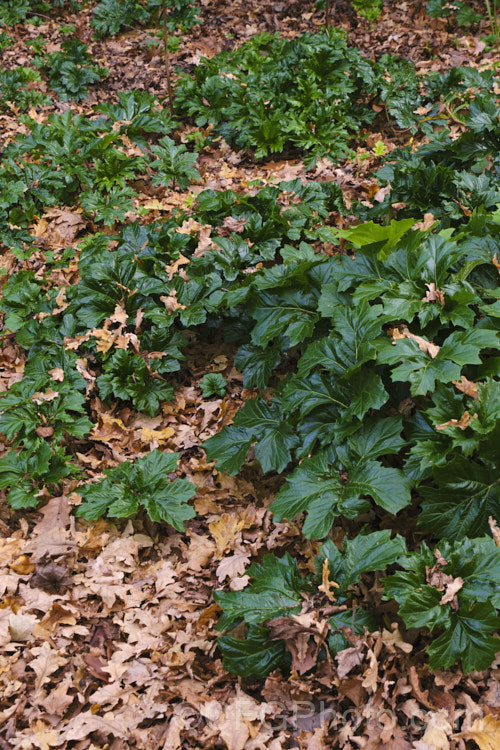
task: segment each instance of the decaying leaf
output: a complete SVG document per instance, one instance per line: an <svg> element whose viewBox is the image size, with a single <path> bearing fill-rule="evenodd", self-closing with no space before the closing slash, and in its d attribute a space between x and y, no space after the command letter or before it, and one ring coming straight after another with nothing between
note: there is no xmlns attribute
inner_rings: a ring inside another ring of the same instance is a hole
<svg viewBox="0 0 500 750"><path fill-rule="evenodd" d="M331 602L335 600L334 590L339 588L339 584L334 581L330 581L329 576L329 562L326 557L323 562L322 571L322 583L318 586L318 590L323 592Z"/></svg>
<svg viewBox="0 0 500 750"><path fill-rule="evenodd" d="M66 658L58 651L52 648L48 642L44 642L41 646L33 647L30 653L36 657L29 662L28 667L34 671L36 675L35 688L35 694L37 694L50 678L53 673L66 663Z"/></svg>
<svg viewBox="0 0 500 750"><path fill-rule="evenodd" d="M480 750L497 750L500 746L500 719L493 715L489 714L481 718L475 719L471 728L463 732L458 736L473 740L478 746Z"/></svg>
<svg viewBox="0 0 500 750"><path fill-rule="evenodd" d="M399 339L409 338L415 341L421 350L432 358L436 357L440 350L440 347L434 344L421 336L419 336L410 332L407 326L402 325L388 330L388 334L392 337L394 343Z"/></svg>
<svg viewBox="0 0 500 750"><path fill-rule="evenodd" d="M453 729L450 723L448 714L444 711L431 712L428 716L426 728L422 739L416 741L413 745L414 750L450 750L450 740L453 733Z"/></svg>
<svg viewBox="0 0 500 750"><path fill-rule="evenodd" d="M443 307L445 304L445 295L443 291L436 288L435 282L431 282L426 284L428 289L425 296L421 301L426 302L439 302Z"/></svg>
<svg viewBox="0 0 500 750"><path fill-rule="evenodd" d="M478 393L478 384L470 381L464 376L461 376L461 379L458 381L452 381L456 388L460 391L473 398L477 401L479 400Z"/></svg>
<svg viewBox="0 0 500 750"><path fill-rule="evenodd" d="M490 516L488 519L489 525L494 539L497 546L500 547L500 529L497 522L494 518Z"/></svg>
<svg viewBox="0 0 500 750"><path fill-rule="evenodd" d="M459 427L462 431L468 428L473 420L477 418L477 413L472 415L466 410L462 416L459 420L455 419L451 419L444 423L435 426L437 430L442 430L448 427Z"/></svg>

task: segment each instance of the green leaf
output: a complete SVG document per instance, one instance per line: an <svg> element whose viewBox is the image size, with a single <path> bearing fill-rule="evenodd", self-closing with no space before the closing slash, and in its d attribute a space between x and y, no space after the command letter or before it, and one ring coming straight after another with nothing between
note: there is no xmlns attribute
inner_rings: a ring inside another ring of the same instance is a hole
<svg viewBox="0 0 500 750"><path fill-rule="evenodd" d="M394 381L410 382L412 393L416 395L424 395L435 388L435 381L444 382L449 382L460 379L461 365L482 363L479 354L480 350L487 347L497 347L500 340L499 335L494 331L483 329L474 329L470 331L458 331L451 334L444 342L442 346L434 357L421 349L416 341L410 338L397 339L394 343L387 339L380 339L375 342L378 352L378 362L382 364L398 365L392 370L391 376Z"/></svg>
<svg viewBox="0 0 500 750"><path fill-rule="evenodd" d="M399 612L407 627L428 627L431 631L442 630L438 638L433 640L428 650L431 669L447 669L461 658L464 671L488 668L498 649L498 640L489 636L500 624L496 609L500 608L500 594L498 587L500 572L500 550L493 539L487 538L467 539L453 543L442 540L434 552L423 543L420 552L414 552L402 558L397 562L406 569L384 579L385 599L393 598L401 604ZM458 583L452 600L446 597L449 585L454 586Z"/></svg>
<svg viewBox="0 0 500 750"><path fill-rule="evenodd" d="M372 613L366 611L359 606L354 609L349 609L340 612L332 616L329 621L332 629L327 638L329 652L333 657L340 651L350 647L351 643L344 633L344 629L349 629L356 635L363 635L366 629L370 632L374 632L377 628L377 624L375 618Z"/></svg>
<svg viewBox="0 0 500 750"><path fill-rule="evenodd" d="M204 398L216 395L220 397L224 397L226 392L227 382L223 376L219 373L209 373L200 381L200 385Z"/></svg>
<svg viewBox="0 0 500 750"><path fill-rule="evenodd" d="M252 442L257 441L255 448L255 456L265 472L276 470L281 473L291 461L291 450L298 445L298 438L294 435L291 427L284 419L276 403L267 404L259 399L249 399L236 417L233 426L226 428L220 433L221 437L215 441L215 436L204 443L208 449L207 456L220 460L216 450L223 450L223 461L219 465L221 470L238 470ZM237 457L229 455L236 449Z"/></svg>
<svg viewBox="0 0 500 750"><path fill-rule="evenodd" d="M283 391L283 407L291 411L298 410L302 418L321 405L333 406L340 410L348 409L349 399L345 388L338 384L335 378L327 374L315 372L306 378L291 377Z"/></svg>
<svg viewBox="0 0 500 750"><path fill-rule="evenodd" d="M500 381L496 381L490 378L485 382L478 385L478 397L477 412L481 428L481 432L490 432L498 423L500 416Z"/></svg>
<svg viewBox="0 0 500 750"><path fill-rule="evenodd" d="M40 498L36 496L40 488L34 488L31 482L27 480L24 480L11 487L10 491L7 494L7 499L11 507L15 510L19 510L27 508L34 508L40 503Z"/></svg>
<svg viewBox="0 0 500 750"><path fill-rule="evenodd" d="M383 530L343 540L344 551L342 553L330 539L321 546L316 564L317 568L317 576L321 578L323 561L327 558L330 572L330 578L339 585L338 594L344 594L349 587L357 583L361 574L368 571L384 570L387 566L394 563L407 550L403 538L398 535L391 539L391 530Z"/></svg>
<svg viewBox="0 0 500 750"><path fill-rule="evenodd" d="M482 364L478 353L485 348L491 348L498 349L500 342L500 335L496 331L476 328L476 329L465 331L456 331L446 338L440 351L437 358L441 360L450 359L460 365L473 364Z"/></svg>
<svg viewBox="0 0 500 750"><path fill-rule="evenodd" d="M475 670L483 670L488 668L492 663L499 648L499 639L488 635L498 630L500 623L500 617L489 602L475 604L468 612L462 612L451 617L451 626L440 636L432 641L428 649L430 669L447 669L461 659L463 671L467 674Z"/></svg>
<svg viewBox="0 0 500 750"><path fill-rule="evenodd" d="M345 418L353 416L361 420L370 409L380 409L386 402L388 398L388 394L384 387L382 379L380 375L367 367L357 372L350 378L349 382L351 393L351 400L350 405L345 414Z"/></svg>
<svg viewBox="0 0 500 750"><path fill-rule="evenodd" d="M398 221L391 219L390 225L385 225L375 224L373 221L365 222L347 230L337 230L337 234L357 246L362 247L376 243L383 243L378 250L381 258L385 257L388 251L395 247L404 234L412 227L415 222L413 219L405 219Z"/></svg>
<svg viewBox="0 0 500 750"><path fill-rule="evenodd" d="M156 449L133 464L126 462L115 468L107 470L105 479L100 482L84 485L78 489L84 502L77 508L77 514L88 520L95 520L106 513L112 517L127 517L137 512L141 504L145 508L152 520L157 522L166 521L180 532L184 532L184 521L194 517L194 509L186 502L196 494L196 486L185 479L170 479L169 475L176 470L179 455L175 453L163 453Z"/></svg>
<svg viewBox="0 0 500 750"><path fill-rule="evenodd" d="M265 554L261 564L254 563L247 569L246 574L253 578L252 584L243 590L230 592L218 591L214 593L214 598L224 611L217 625L218 629L223 630L243 619L246 623L257 625L273 618L298 612L300 608L301 592L307 585L300 576L296 560L286 553L283 558L278 558L271 554Z"/></svg>
<svg viewBox="0 0 500 750"><path fill-rule="evenodd" d="M406 441L401 437L402 427L402 421L401 417L395 417L379 418L375 417L364 421L362 427L349 438L349 444L352 451L361 459L373 459L386 454L391 454L398 453L402 447L406 446Z"/></svg>
<svg viewBox="0 0 500 750"><path fill-rule="evenodd" d="M341 480L337 469L330 466L324 452L305 460L287 480L270 507L277 522L283 518L292 518L306 510L308 515L303 528L304 535L309 538L322 538L328 533L335 517L341 514L348 518L352 518L368 509L369 505L363 496L371 496L377 504L392 513L396 513L410 503L411 482L400 470L384 467L376 461L364 461L348 470L348 478L345 482Z"/></svg>
<svg viewBox="0 0 500 750"><path fill-rule="evenodd" d="M225 427L217 434L207 440L202 444L209 461L216 460L218 470L233 475L237 474L244 462L253 441L253 436L251 430L240 428L233 425Z"/></svg>
<svg viewBox="0 0 500 750"><path fill-rule="evenodd" d="M434 469L434 477L437 487L422 486L419 491L424 499L418 525L452 540L456 540L466 537L476 537L488 531L488 517L500 518L500 480L497 470L480 465L472 461L456 458L445 466Z"/></svg>
<svg viewBox="0 0 500 750"><path fill-rule="evenodd" d="M196 493L196 486L186 479L177 479L167 485L164 489L158 488L149 495L143 493L140 499L140 503L144 505L151 519L156 522L166 521L177 530L181 532L185 531L185 521L195 517L196 513L192 507L187 503Z"/></svg>
<svg viewBox="0 0 500 750"><path fill-rule="evenodd" d="M232 673L245 677L250 677L264 678L277 668L284 670L289 666L290 658L286 651L284 641L267 641L268 629L257 625L250 625L245 640L229 636L221 636L218 640L218 645L223 654L223 667Z"/></svg>
<svg viewBox="0 0 500 750"><path fill-rule="evenodd" d="M304 510L309 514L303 528L303 533L309 538L322 538L326 536L331 527L336 516L341 514L351 518L369 507L366 501L342 504L342 483L339 476L338 471L329 466L327 458L323 453L306 459L302 463L288 479L269 508L278 522L284 518L292 519Z"/></svg>
<svg viewBox="0 0 500 750"><path fill-rule="evenodd" d="M442 597L443 593L436 588L429 586L420 586L410 593L406 598L404 603L400 608L399 613L408 627L413 628L419 628L428 627L431 631L440 626L449 626L451 610L439 604Z"/></svg>
<svg viewBox="0 0 500 750"><path fill-rule="evenodd" d="M282 340L278 339L273 345L269 345L265 348L248 344L240 346L234 360L234 366L243 371L243 383L246 388L266 388L273 371L277 366L281 359L282 350L287 348Z"/></svg>
<svg viewBox="0 0 500 750"><path fill-rule="evenodd" d="M402 471L398 469L385 467L376 461L369 460L362 462L349 471L349 480L344 489L344 497L346 501L365 495L371 496L376 504L393 514L397 513L403 508L410 504L412 481L404 475Z"/></svg>
<svg viewBox="0 0 500 750"><path fill-rule="evenodd" d="M200 175L198 171L194 166L197 160L197 154L189 153L185 145L181 144L177 146L173 140L167 136L165 136L158 140L158 145L151 146L151 150L158 158L151 162L150 166L158 172L152 179L153 185L168 186L173 182L177 183L180 188L184 189L188 186L191 179L196 180L200 180Z"/></svg>
<svg viewBox="0 0 500 750"><path fill-rule="evenodd" d="M273 294L269 292L260 292L255 302L251 308L251 313L257 322L252 331L251 337L254 344L262 346L281 335L287 336L290 341L290 346L295 346L311 335L320 317L315 311L316 298L310 293L284 289L278 294Z"/></svg>
<svg viewBox="0 0 500 750"><path fill-rule="evenodd" d="M362 301L354 308L347 306L339 305L331 311L332 323L335 333L325 338L310 344L299 362L298 371L301 376L306 375L316 366L320 366L333 373L346 377L356 372L363 363L375 358L376 354L372 341L381 334L382 321L382 307L378 305L370 306L367 301Z"/></svg>
<svg viewBox="0 0 500 750"><path fill-rule="evenodd" d="M346 295L339 293L337 282L331 282L322 286L321 292L317 307L318 311L323 317L330 318L336 308L340 305L346 305Z"/></svg>

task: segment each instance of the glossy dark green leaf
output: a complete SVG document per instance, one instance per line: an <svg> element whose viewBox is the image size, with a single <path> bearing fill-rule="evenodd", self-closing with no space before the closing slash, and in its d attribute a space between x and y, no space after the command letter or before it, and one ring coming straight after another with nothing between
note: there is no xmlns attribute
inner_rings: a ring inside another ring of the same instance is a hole
<svg viewBox="0 0 500 750"><path fill-rule="evenodd" d="M434 469L434 478L437 486L422 486L419 490L423 497L422 511L419 517L419 525L437 535L453 540L458 540L466 536L475 537L485 533L488 529L488 516L495 518L500 517L500 479L496 470L465 459L456 458L445 466Z"/></svg>
<svg viewBox="0 0 500 750"><path fill-rule="evenodd" d="M276 669L280 668L284 670L289 666L290 656L286 651L284 641L267 641L268 629L257 625L250 625L245 639L236 638L229 635L221 636L218 640L218 645L223 654L223 667L232 673L244 677L253 677L264 678Z"/></svg>
<svg viewBox="0 0 500 750"><path fill-rule="evenodd" d="M389 565L394 563L407 550L403 538L398 535L391 539L391 533L389 529L363 535L359 535L351 539L345 539L343 543L343 549L342 553L330 539L321 546L319 556L317 560L317 575L321 576L323 561L327 558L330 571L330 579L336 582L339 586L339 594L343 594L351 586L357 583L360 575L367 571L383 570Z"/></svg>
<svg viewBox="0 0 500 750"><path fill-rule="evenodd" d="M279 558L272 554L265 554L261 563L252 563L245 573L253 579L252 583L241 591L233 591L229 592L219 591L215 592L214 598L224 611L218 623L218 628L222 630L241 620L249 624L257 625L273 618L298 612L300 608L301 590L306 587L298 571L297 561L287 553L284 557Z"/></svg>

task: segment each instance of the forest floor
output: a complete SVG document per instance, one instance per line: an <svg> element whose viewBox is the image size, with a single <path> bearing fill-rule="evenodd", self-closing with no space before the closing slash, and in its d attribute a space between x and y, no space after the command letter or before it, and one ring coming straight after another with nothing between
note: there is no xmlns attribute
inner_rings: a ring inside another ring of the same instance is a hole
<svg viewBox="0 0 500 750"><path fill-rule="evenodd" d="M92 434L79 444L76 457L87 476L98 476L102 469L133 459L156 447L180 452L182 472L197 486L196 515L183 534L140 515L122 521L74 519L71 508L79 502L77 481L64 481L61 497L46 496L37 510L14 510L4 502L0 510L0 586L3 597L0 613L0 748L148 749L223 748L230 750L342 748L346 750L471 750L478 745L466 732L475 716L500 712L499 661L490 670L464 675L458 666L445 671L430 672L424 650L402 640L397 627L355 638L335 669L327 659L316 671L284 677L277 671L264 680L236 677L225 670L217 645L219 609L212 596L217 588L244 586L244 570L265 553L292 550L307 571L319 545L302 537L297 522L274 522L268 507L282 481L277 475L265 476L253 461L235 478L218 472L207 460L200 444L229 421L247 397L240 372L233 366L234 346L193 342L179 375L174 400L164 403L158 417L149 417L121 404L110 407L92 398ZM371 200L379 188L372 172L382 163L369 147L381 140L388 151L410 142L412 135L379 121L371 137L357 148L367 156L334 163L324 158L308 171L300 159L276 157L255 163L248 152L235 151L222 141L203 148L197 162L201 179L183 192L164 188L141 195L139 204L150 208L147 220L165 217L187 197L207 189L245 191L254 180L266 185L289 179L337 181L347 200ZM145 42L153 30L133 28L113 37L94 41L87 7L80 11L53 9L38 27L21 23L7 30L15 42L2 53L4 70L30 64L34 51L27 43L40 34L48 40L48 53L60 49L60 24L75 24L77 37L88 45L93 59L111 70L108 77L91 87L87 100L38 107L29 114L44 123L51 111L92 115L95 104L116 100L116 93L135 87L165 97L166 81L161 45L149 49ZM445 71L454 66L485 67L499 61L498 48L488 52L483 41L485 22L472 32L426 15L424 4L403 1L387 3L374 24L334 7L332 23L348 30L348 40L372 60L387 52L413 60L419 72ZM265 31L291 38L305 31L321 31L323 16L310 0L265 1L201 0L202 23L184 34L172 59L174 67L191 73L202 56L211 57ZM45 253L80 243L96 229L79 209L53 207L31 225L39 250L23 261L6 251L0 260L6 279L23 268L44 274ZM26 351L9 335L0 339L1 391L22 379ZM0 138L4 147L27 130L14 106L0 112ZM204 399L198 383L207 372L221 372L229 383L225 398ZM381 602L376 577L371 588L362 592L365 603ZM71 265L63 285L77 283L78 269ZM177 132L181 141L193 126L187 124ZM33 85L48 90L46 80Z"/></svg>

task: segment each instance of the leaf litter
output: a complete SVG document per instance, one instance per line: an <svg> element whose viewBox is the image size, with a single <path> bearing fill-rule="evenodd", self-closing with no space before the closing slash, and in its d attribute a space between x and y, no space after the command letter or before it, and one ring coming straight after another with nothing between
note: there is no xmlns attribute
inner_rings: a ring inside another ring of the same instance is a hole
<svg viewBox="0 0 500 750"><path fill-rule="evenodd" d="M357 636L346 630L350 645L309 673L325 638L327 620L307 611L268 623L293 656L290 678L274 672L263 682L235 678L222 667L215 627L219 611L212 594L223 583L236 592L248 585L247 566L266 552L295 550L305 571L316 553L292 523L274 523L267 509L279 486L250 465L236 478L218 474L199 448L203 439L231 420L243 400L242 384L231 368L233 351L227 346L221 370L212 368L221 346L193 348L191 372L223 371L231 386L228 396L206 405L194 381L185 383L156 418L94 400L96 419L90 438L92 446L76 456L94 475L160 447L181 451L181 468L198 489L195 518L188 523L186 535L168 529L140 513L129 521L88 523L71 513L81 502L75 482L68 482L63 496L48 498L38 511L17 513L2 505L0 521L1 594L0 625L1 742L4 747L29 748L225 748L229 750L346 748L405 750L496 750L500 742L500 663L465 678L458 669L432 674L407 632L404 641L389 609L386 614L387 631ZM412 57L422 72L463 63L476 67L484 57L479 38L463 34L454 45L444 22L424 15L418 4L394 3L372 29L361 17L349 29L351 41L375 56L387 51ZM265 2L252 7L237 1L202 2L204 25L182 36L175 63L187 67L263 30L290 37L323 23L312 2ZM309 173L299 159L250 165L246 157L221 143L207 148L200 163L202 188L243 190L255 179L265 183L298 177L338 181L347 199L377 200L372 158L340 170L322 161ZM79 38L92 44L93 55L112 69L110 79L94 88L89 101L73 106L82 115L93 101L113 101L114 92L130 86L163 94L164 77L159 56L144 60L137 52L141 36L131 30L114 39L91 42L88 11L65 12L64 21L75 24ZM32 227L40 253L25 265L43 273L44 252L57 254L84 238L89 227L78 208L52 207ZM49 18L43 27L16 26L14 47L3 54L6 67L27 62L31 51L26 42L36 34L56 39L58 26ZM105 327L92 330L100 348L135 346L134 334L121 332L126 322L119 304ZM11 338L2 340L2 391L21 379L24 366L23 350ZM173 191L162 199L144 195L142 202L152 219L185 202L186 194ZM187 221L178 232L195 233L200 257L213 243L210 227ZM2 141L6 144L27 130L13 113L1 114ZM464 581L440 574L438 588L450 606ZM435 357L440 348L402 328L392 330L393 339L412 337L427 356ZM55 399L62 372L53 370L54 390L32 395L36 403ZM227 217L219 235L242 232L244 221ZM322 587L329 606L335 602L336 584L324 573ZM63 279L53 270L54 284L71 286L76 280L76 264ZM425 300L442 306L444 292L429 284ZM462 378L456 388L477 399L477 385ZM78 371L92 384L92 363L81 357ZM6 254L1 265L10 274L22 264ZM471 415L446 423L464 428ZM45 121L48 110L31 112L36 121ZM340 22L353 21L339 3ZM440 52L423 59L421 49ZM178 305L172 294L165 308ZM169 272L173 274L184 261L183 256ZM490 523L498 540L496 521Z"/></svg>

